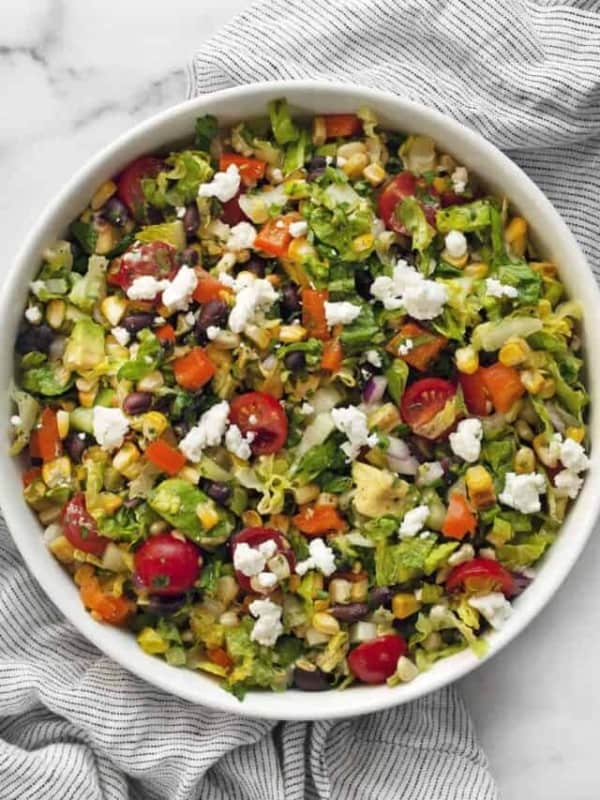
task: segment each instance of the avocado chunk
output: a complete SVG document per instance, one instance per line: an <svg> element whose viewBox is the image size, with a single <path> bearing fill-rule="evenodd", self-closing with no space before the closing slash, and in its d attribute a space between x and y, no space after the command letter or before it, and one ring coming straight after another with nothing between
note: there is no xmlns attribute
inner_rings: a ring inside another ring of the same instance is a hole
<svg viewBox="0 0 600 800"><path fill-rule="evenodd" d="M91 370L98 366L105 358L104 341L104 328L90 319L84 318L76 322L67 343L63 358L63 362L66 368L81 373Z"/></svg>
<svg viewBox="0 0 600 800"><path fill-rule="evenodd" d="M396 478L392 473L361 462L354 462L352 469L352 477L356 487L356 491L353 502L355 508L359 513L371 518L377 518L388 514L397 516L401 516L412 504L412 494L410 485L404 481Z"/></svg>

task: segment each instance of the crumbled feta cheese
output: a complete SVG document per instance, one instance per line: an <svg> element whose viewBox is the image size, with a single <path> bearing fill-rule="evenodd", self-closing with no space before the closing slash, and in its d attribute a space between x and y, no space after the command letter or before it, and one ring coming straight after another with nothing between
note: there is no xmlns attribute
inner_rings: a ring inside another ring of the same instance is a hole
<svg viewBox="0 0 600 800"><path fill-rule="evenodd" d="M38 306L29 306L25 311L25 319L33 325L37 325L41 322L42 318L42 314Z"/></svg>
<svg viewBox="0 0 600 800"><path fill-rule="evenodd" d="M557 473L554 478L554 484L561 494L565 494L572 499L576 499L583 484L583 478L579 476L576 472L570 469L564 469Z"/></svg>
<svg viewBox="0 0 600 800"><path fill-rule="evenodd" d="M371 295L381 302L387 310L394 310L404 307L408 314L417 319L432 319L440 314L447 299L447 288L442 284L431 280L427 280L418 272L401 259L395 266L392 277L380 276L373 282L370 289Z"/></svg>
<svg viewBox="0 0 600 800"><path fill-rule="evenodd" d="M224 400L212 407L203 414L197 425L193 427L179 444L179 448L189 461L197 463L201 460L203 450L208 447L219 445L227 427L229 412L229 403Z"/></svg>
<svg viewBox="0 0 600 800"><path fill-rule="evenodd" d="M499 501L525 514L538 513L541 509L540 495L546 492L546 486L544 476L538 473L518 474L510 472L505 475L505 485L504 490L499 496Z"/></svg>
<svg viewBox="0 0 600 800"><path fill-rule="evenodd" d="M365 357L368 363L377 368L382 368L382 360L380 354L375 350L370 350L366 352Z"/></svg>
<svg viewBox="0 0 600 800"><path fill-rule="evenodd" d="M236 333L241 333L248 324L255 321L258 314L269 309L279 296L269 281L258 278L248 273L241 276L235 282L234 291L236 291L235 304L229 315L229 328Z"/></svg>
<svg viewBox="0 0 600 800"><path fill-rule="evenodd" d="M252 453L250 445L256 435L254 432L250 432L244 437L241 431L237 425L231 425L228 429L225 435L225 445L228 451L232 453L242 460L248 460Z"/></svg>
<svg viewBox="0 0 600 800"><path fill-rule="evenodd" d="M402 342L398 347L398 354L402 356L407 356L414 347L414 341L409 338Z"/></svg>
<svg viewBox="0 0 600 800"><path fill-rule="evenodd" d="M185 206L181 206L176 208L176 217L179 219L183 219L186 213L186 209Z"/></svg>
<svg viewBox="0 0 600 800"><path fill-rule="evenodd" d="M237 252L249 249L253 247L257 234L255 227L249 222L242 221L232 227L226 243L226 248L231 251Z"/></svg>
<svg viewBox="0 0 600 800"><path fill-rule="evenodd" d="M450 434L449 440L452 451L458 456L467 462L472 463L479 458L481 450L481 441L483 433L482 422L477 418L468 418L459 422L456 432Z"/></svg>
<svg viewBox="0 0 600 800"><path fill-rule="evenodd" d="M431 484L443 477L444 473L444 469L439 461L421 463L418 468L416 482L418 486L426 486Z"/></svg>
<svg viewBox="0 0 600 800"><path fill-rule="evenodd" d="M217 326L208 326L206 330L206 335L209 340L215 340L223 330Z"/></svg>
<svg viewBox="0 0 600 800"><path fill-rule="evenodd" d="M127 290L127 295L129 299L136 300L154 300L158 294L167 288L170 282L167 280L156 280L156 278L150 275L143 275L135 278Z"/></svg>
<svg viewBox="0 0 600 800"><path fill-rule="evenodd" d="M12 415L10 419L10 423L15 427L17 427L21 425L22 424L22 420L20 416L18 415Z"/></svg>
<svg viewBox="0 0 600 800"><path fill-rule="evenodd" d="M256 641L261 645L270 647L274 646L278 638L283 632L283 626L281 622L282 608L268 599L253 601L249 607L249 611L257 620L250 635L251 641Z"/></svg>
<svg viewBox="0 0 600 800"><path fill-rule="evenodd" d="M336 161L336 166L341 168L342 167L347 163L347 159L345 157L341 156L338 155Z"/></svg>
<svg viewBox="0 0 600 800"><path fill-rule="evenodd" d="M161 326L165 324L167 320L163 317L159 315L154 318L153 323L156 326Z"/></svg>
<svg viewBox="0 0 600 800"><path fill-rule="evenodd" d="M463 166L458 166L451 175L451 179L453 186L454 193L461 194L465 192L469 177L467 169Z"/></svg>
<svg viewBox="0 0 600 800"><path fill-rule="evenodd" d="M363 446L373 447L377 444L378 438L376 434L369 435L366 414L362 411L354 406L349 406L344 408L335 408L331 411L331 415L336 428L346 435L348 441L342 444L341 448L348 458L348 460L354 460L358 455Z"/></svg>
<svg viewBox="0 0 600 800"><path fill-rule="evenodd" d="M587 470L589 466L589 460L582 445L571 438L567 438L560 446L560 460L565 468L577 473Z"/></svg>
<svg viewBox="0 0 600 800"><path fill-rule="evenodd" d="M308 228L308 223L304 220L300 220L292 223L287 227L292 238L298 238L306 235Z"/></svg>
<svg viewBox="0 0 600 800"><path fill-rule="evenodd" d="M308 416L314 413L314 407L308 402L304 402L300 407L300 413L305 416Z"/></svg>
<svg viewBox="0 0 600 800"><path fill-rule="evenodd" d="M501 592L493 592L486 595L470 597L468 601L469 605L479 611L492 627L497 630L500 629L511 615L513 610L510 603Z"/></svg>
<svg viewBox="0 0 600 800"><path fill-rule="evenodd" d="M271 589L277 584L278 580L277 576L272 572L261 572L256 576L256 580L258 585L261 589Z"/></svg>
<svg viewBox="0 0 600 800"><path fill-rule="evenodd" d="M468 249L467 240L465 236L461 231L452 230L445 236L445 248L449 256L457 259L461 258L466 254Z"/></svg>
<svg viewBox="0 0 600 800"><path fill-rule="evenodd" d="M467 543L462 545L448 557L448 566L453 567L470 560L474 558L475 554L475 550L471 544Z"/></svg>
<svg viewBox="0 0 600 800"><path fill-rule="evenodd" d="M97 442L105 450L112 450L120 447L129 428L129 420L120 409L114 408L108 408L101 406L95 406L93 409L93 432Z"/></svg>
<svg viewBox="0 0 600 800"><path fill-rule="evenodd" d="M198 278L195 270L187 266L182 265L171 282L170 280L162 295L162 303L171 311L183 311L187 310L198 282Z"/></svg>
<svg viewBox="0 0 600 800"><path fill-rule="evenodd" d="M269 539L255 547L250 546L246 542L242 542L234 548L233 561L234 568L247 577L252 577L259 574L263 571L268 560L274 555L277 550L277 545L274 540Z"/></svg>
<svg viewBox="0 0 600 800"><path fill-rule="evenodd" d="M111 329L111 332L113 336L121 346L126 347L130 340L130 334L125 328L117 326Z"/></svg>
<svg viewBox="0 0 600 800"><path fill-rule="evenodd" d="M334 302L326 302L324 303L326 320L329 327L340 324L345 325L352 323L359 315L361 311L361 307L346 301Z"/></svg>
<svg viewBox="0 0 600 800"><path fill-rule="evenodd" d="M315 538L310 541L309 546L310 556L296 565L296 573L302 576L311 569L316 569L326 576L331 575L336 569L335 558L333 550L326 544L322 538Z"/></svg>
<svg viewBox="0 0 600 800"><path fill-rule="evenodd" d="M404 539L413 537L423 529L426 521L430 513L428 505L420 505L406 512L401 523L398 533L400 539Z"/></svg>
<svg viewBox="0 0 600 800"><path fill-rule="evenodd" d="M486 278L486 292L488 296L499 298L506 297L511 298L515 298L518 296L518 292L516 288L507 284L503 284L500 280L493 278Z"/></svg>
<svg viewBox="0 0 600 800"><path fill-rule="evenodd" d="M217 172L209 183L204 183L199 186L198 193L198 197L215 197L222 202L226 202L232 199L238 192L240 185L241 179L238 167L234 164L230 164L225 172Z"/></svg>

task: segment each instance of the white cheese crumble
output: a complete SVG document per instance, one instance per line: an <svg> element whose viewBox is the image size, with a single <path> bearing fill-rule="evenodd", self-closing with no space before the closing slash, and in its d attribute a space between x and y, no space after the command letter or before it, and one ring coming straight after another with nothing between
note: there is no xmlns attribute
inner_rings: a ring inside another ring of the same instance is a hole
<svg viewBox="0 0 600 800"><path fill-rule="evenodd" d="M499 280L494 278L486 278L486 292L488 296L499 298L505 297L510 298L516 298L518 295L518 290L514 287L503 283Z"/></svg>
<svg viewBox="0 0 600 800"><path fill-rule="evenodd" d="M282 608L268 599L253 601L249 607L249 611L257 620L250 635L251 640L255 641L264 646L270 647L274 646L278 638L283 632L283 626L281 622Z"/></svg>
<svg viewBox="0 0 600 800"><path fill-rule="evenodd" d="M269 281L258 278L248 272L238 278L233 288L236 293L234 306L229 315L229 328L236 333L241 333L247 325L256 320L258 314L269 309L275 303L279 296Z"/></svg>
<svg viewBox="0 0 600 800"><path fill-rule="evenodd" d="M499 630L511 615L513 610L510 603L501 592L493 592L486 595L470 597L467 603L481 613L482 615L494 629Z"/></svg>
<svg viewBox="0 0 600 800"><path fill-rule="evenodd" d="M449 434L449 440L452 451L458 456L468 463L473 463L479 458L481 450L481 441L483 433L482 422L477 418L468 418L459 422L456 432Z"/></svg>
<svg viewBox="0 0 600 800"><path fill-rule="evenodd" d="M239 191L241 179L238 167L234 164L230 164L225 172L217 172L209 183L204 183L199 186L198 193L198 197L215 197L222 202L226 202L232 199Z"/></svg>
<svg viewBox="0 0 600 800"><path fill-rule="evenodd" d="M241 431L237 425L231 425L227 430L225 437L225 445L228 451L232 453L241 459L246 461L250 458L252 453L250 445L256 435L254 432L250 432L244 437Z"/></svg>
<svg viewBox="0 0 600 800"><path fill-rule="evenodd" d="M400 539L404 539L413 537L423 529L430 513L428 505L420 505L406 512L401 523L398 533Z"/></svg>
<svg viewBox="0 0 600 800"><path fill-rule="evenodd" d="M304 402L300 407L300 413L305 416L309 416L313 414L315 410L313 406L308 402Z"/></svg>
<svg viewBox="0 0 600 800"><path fill-rule="evenodd" d="M407 356L414 347L414 342L411 338L407 339L398 346L398 354L401 356Z"/></svg>
<svg viewBox="0 0 600 800"><path fill-rule="evenodd" d="M568 469L563 469L554 476L554 485L561 493L572 499L576 499L583 484L583 478L578 475L575 471Z"/></svg>
<svg viewBox="0 0 600 800"><path fill-rule="evenodd" d="M447 564L452 567L473 559L475 555L475 551L472 545L467 542L459 547L456 551L449 556Z"/></svg>
<svg viewBox="0 0 600 800"><path fill-rule="evenodd" d="M129 420L121 410L116 408L108 408L96 405L93 409L93 432L97 442L105 450L112 450L120 447L129 428Z"/></svg>
<svg viewBox="0 0 600 800"><path fill-rule="evenodd" d="M307 234L308 228L308 223L304 220L300 220L295 222L290 223L288 227L289 232L292 238L298 238L303 236Z"/></svg>
<svg viewBox="0 0 600 800"><path fill-rule="evenodd" d="M457 259L461 258L466 254L468 249L467 240L465 236L461 231L452 230L445 236L445 248L449 256Z"/></svg>
<svg viewBox="0 0 600 800"><path fill-rule="evenodd" d="M260 572L256 577L256 581L259 587L266 590L273 588L277 584L278 580L277 576L272 572Z"/></svg>
<svg viewBox="0 0 600 800"><path fill-rule="evenodd" d="M193 427L179 444L179 448L189 461L197 463L201 460L203 450L208 447L219 445L227 427L229 412L229 403L224 400L212 407L203 414L197 425Z"/></svg>
<svg viewBox="0 0 600 800"><path fill-rule="evenodd" d="M37 325L41 322L42 318L42 314L40 309L36 306L29 306L25 311L25 318L33 325Z"/></svg>
<svg viewBox="0 0 600 800"><path fill-rule="evenodd" d="M176 217L179 219L183 219L184 216L185 218L186 210L185 206L181 206L176 208Z"/></svg>
<svg viewBox="0 0 600 800"><path fill-rule="evenodd" d="M360 452L361 448L366 446L373 447L377 444L378 438L376 434L369 434L366 414L355 406L350 406L343 408L332 409L331 416L337 429L346 435L348 441L342 444L341 448L350 461L356 459Z"/></svg>
<svg viewBox="0 0 600 800"><path fill-rule="evenodd" d="M126 347L130 340L130 333L123 327L118 326L111 329L111 333L113 336L121 346Z"/></svg>
<svg viewBox="0 0 600 800"><path fill-rule="evenodd" d="M583 484L583 478L578 474L589 468L589 459L581 444L570 438L563 440L561 434L556 433L550 443L549 450L552 457L560 461L564 468L554 476L554 485L561 493L572 499L577 497Z"/></svg>
<svg viewBox="0 0 600 800"><path fill-rule="evenodd" d="M309 546L310 556L296 565L296 573L302 577L309 569L316 569L326 576L331 575L336 569L335 558L333 550L326 544L322 538L315 538L310 541Z"/></svg>
<svg viewBox="0 0 600 800"><path fill-rule="evenodd" d="M162 295L162 303L171 311L183 311L187 310L198 282L198 278L195 270L183 264L171 282L170 280Z"/></svg>
<svg viewBox="0 0 600 800"><path fill-rule="evenodd" d="M380 354L375 350L368 350L365 355L366 361L376 368L382 368L382 360Z"/></svg>
<svg viewBox="0 0 600 800"><path fill-rule="evenodd" d="M458 166L450 176L453 186L454 193L461 194L465 192L469 178L467 169L463 166Z"/></svg>
<svg viewBox="0 0 600 800"><path fill-rule="evenodd" d="M331 327L339 324L344 325L350 324L360 315L361 307L352 303L346 301L334 302L325 301L324 305L325 309L325 314L327 325Z"/></svg>
<svg viewBox="0 0 600 800"><path fill-rule="evenodd" d="M589 460L582 445L571 438L567 438L561 443L560 450L560 460L564 467L577 473L584 471L589 468Z"/></svg>
<svg viewBox="0 0 600 800"><path fill-rule="evenodd" d="M252 248L254 244L257 234L255 227L249 222L242 221L232 227L226 243L226 248L230 251L238 252L244 250Z"/></svg>
<svg viewBox="0 0 600 800"><path fill-rule="evenodd" d="M447 299L447 290L444 285L435 281L425 279L422 275L401 259L395 266L392 277L382 276L377 277L370 288L371 295L381 302L387 310L394 310L404 307L408 314L416 319L432 319L440 314Z"/></svg>
<svg viewBox="0 0 600 800"><path fill-rule="evenodd" d="M242 542L235 547L233 557L233 564L235 569L247 577L252 577L263 572L267 561L277 552L277 545L274 540L269 539L255 547L250 546L246 542Z"/></svg>
<svg viewBox="0 0 600 800"><path fill-rule="evenodd" d="M135 278L127 290L127 295L129 299L136 300L154 300L157 295L169 286L169 280L156 280L155 276L147 275L143 275Z"/></svg>
<svg viewBox="0 0 600 800"><path fill-rule="evenodd" d="M418 468L416 482L418 486L426 486L431 484L443 477L444 473L444 469L439 461L421 463Z"/></svg>
<svg viewBox="0 0 600 800"><path fill-rule="evenodd" d="M544 476L538 473L520 474L510 472L506 474L504 491L499 496L499 501L525 514L538 513L541 509L540 495L546 492L546 486Z"/></svg>
<svg viewBox="0 0 600 800"><path fill-rule="evenodd" d="M208 326L206 330L206 335L209 340L215 340L223 330L217 326Z"/></svg>

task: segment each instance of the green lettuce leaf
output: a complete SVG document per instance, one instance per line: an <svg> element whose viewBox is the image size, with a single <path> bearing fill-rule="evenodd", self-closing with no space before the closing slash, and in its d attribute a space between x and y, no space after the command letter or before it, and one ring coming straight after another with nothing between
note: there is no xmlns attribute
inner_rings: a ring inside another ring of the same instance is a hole
<svg viewBox="0 0 600 800"><path fill-rule="evenodd" d="M543 554L548 547L554 542L556 535L543 529L539 532L527 536L523 536L516 542L509 543L496 548L496 554L499 562L509 569L516 569L522 567L526 567L536 562Z"/></svg>
<svg viewBox="0 0 600 800"><path fill-rule="evenodd" d="M275 141L280 145L285 145L297 140L300 135L300 131L293 121L291 117L288 104L285 99L275 100L270 102L268 108L271 125Z"/></svg>
<svg viewBox="0 0 600 800"><path fill-rule="evenodd" d="M106 295L106 271L108 264L106 257L95 255L91 255L88 261L88 267L86 273L76 281L72 288L68 297L69 302L81 310L87 313L91 313L95 304L103 299Z"/></svg>
<svg viewBox="0 0 600 800"><path fill-rule="evenodd" d="M499 266L497 271L498 279L503 283L514 287L519 291L518 300L521 305L533 305L537 303L541 295L542 281L539 274L530 268L527 263L523 261L513 261L515 262L504 264Z"/></svg>
<svg viewBox="0 0 600 800"><path fill-rule="evenodd" d="M447 208L441 209L436 212L436 226L439 233L446 234L452 230L456 230L464 232L469 232L478 231L491 225L491 205L489 201L485 200L477 200L470 203L458 206L451 206Z"/></svg>
<svg viewBox="0 0 600 800"><path fill-rule="evenodd" d="M409 367L407 363L401 359L394 359L388 370L384 373L388 381L388 385L387 389L394 402L399 405L405 390L409 375Z"/></svg>
<svg viewBox="0 0 600 800"><path fill-rule="evenodd" d="M137 381L155 370L161 363L164 351L158 337L148 329L144 329L138 335L140 343L136 356L131 360L123 364L118 371L118 378Z"/></svg>
<svg viewBox="0 0 600 800"><path fill-rule="evenodd" d="M195 122L194 141L195 149L209 153L212 141L218 133L218 121L215 116L208 114L202 117L198 117Z"/></svg>
<svg viewBox="0 0 600 800"><path fill-rule="evenodd" d="M414 197L406 197L396 208L395 213L412 237L412 247L420 252L426 249L431 243L435 234L433 227L428 223L421 205Z"/></svg>

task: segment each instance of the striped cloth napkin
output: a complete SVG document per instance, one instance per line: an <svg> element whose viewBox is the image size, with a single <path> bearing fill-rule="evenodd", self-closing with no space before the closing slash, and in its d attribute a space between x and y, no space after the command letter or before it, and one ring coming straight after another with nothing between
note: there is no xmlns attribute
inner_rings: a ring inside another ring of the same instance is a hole
<svg viewBox="0 0 600 800"><path fill-rule="evenodd" d="M387 712L340 722L278 723L238 718L185 703L143 683L99 653L65 622L29 575L4 527L0 529L0 796L5 800L282 800L495 800L497 793L463 705L452 688ZM482 132L511 154L549 195L570 224L599 275L600 149L600 8L597 0L495 0L428 0L268 0L252 5L194 55L189 93L195 95L243 83L278 78L323 77L387 89L438 108Z"/></svg>

